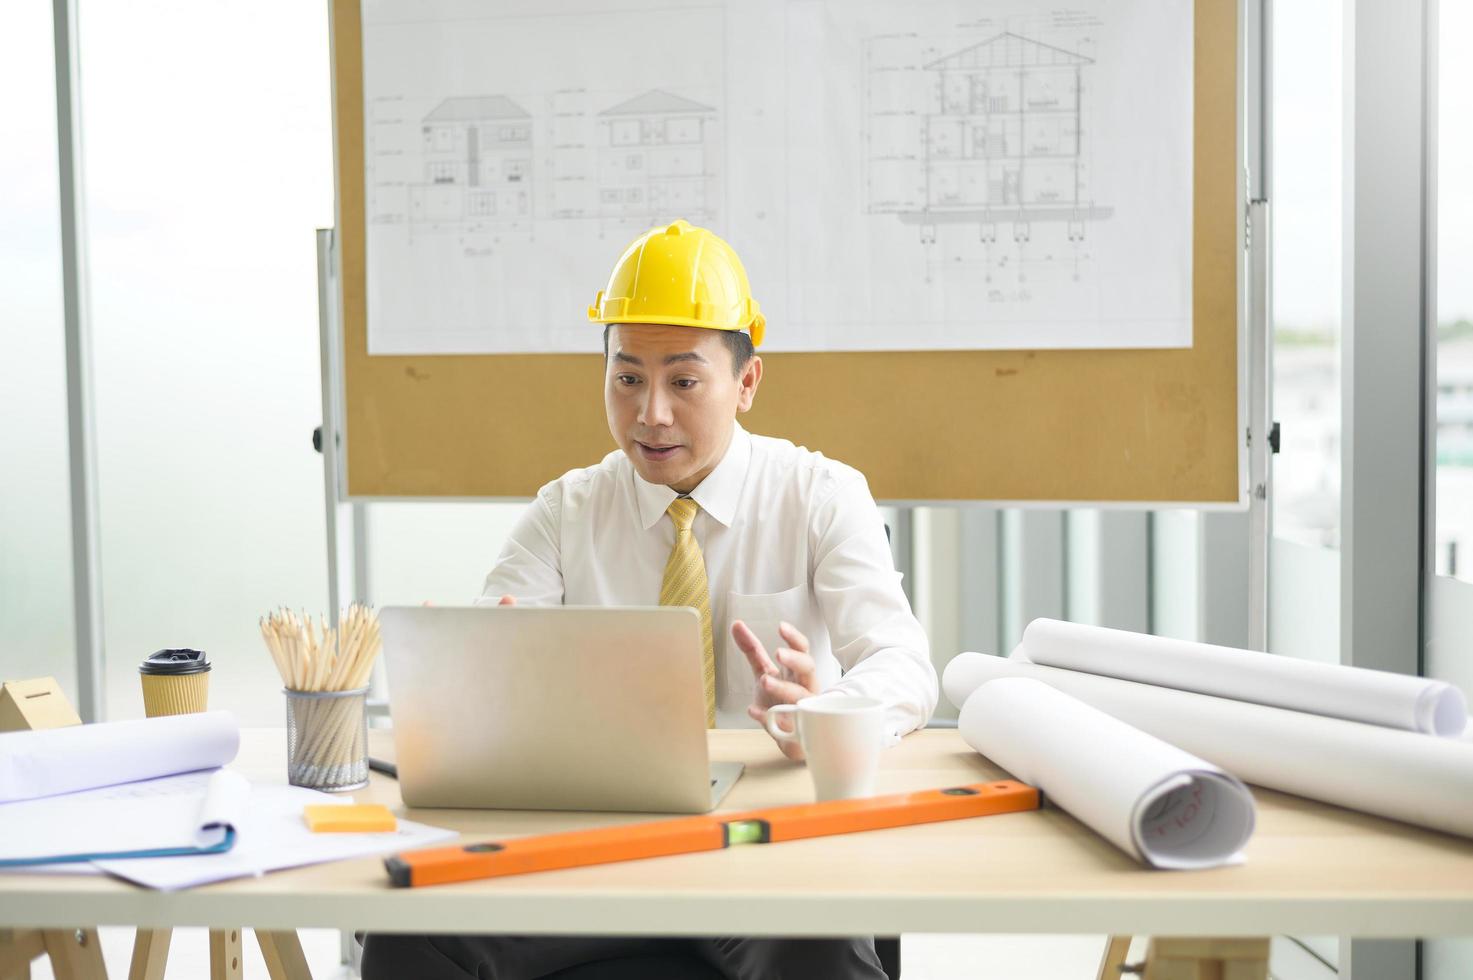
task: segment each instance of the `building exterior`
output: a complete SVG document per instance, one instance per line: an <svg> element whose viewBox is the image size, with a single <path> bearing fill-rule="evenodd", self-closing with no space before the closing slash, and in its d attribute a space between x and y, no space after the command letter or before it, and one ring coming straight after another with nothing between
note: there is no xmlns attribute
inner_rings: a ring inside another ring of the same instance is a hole
<svg viewBox="0 0 1473 980"><path fill-rule="evenodd" d="M716 108L660 90L652 90L600 112L598 120L598 209L601 217L655 219L677 214L694 219L708 217L714 206L714 179L719 137Z"/></svg>
<svg viewBox="0 0 1473 980"><path fill-rule="evenodd" d="M533 145L532 117L524 108L503 95L447 98L426 115L422 125L423 183L411 189L410 214L413 221L454 221L475 219L498 221L528 218L532 215Z"/></svg>

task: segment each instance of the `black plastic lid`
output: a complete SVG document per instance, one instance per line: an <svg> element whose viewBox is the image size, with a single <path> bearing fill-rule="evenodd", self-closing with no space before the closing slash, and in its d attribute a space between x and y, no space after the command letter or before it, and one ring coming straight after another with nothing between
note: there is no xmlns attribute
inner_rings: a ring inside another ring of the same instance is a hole
<svg viewBox="0 0 1473 980"><path fill-rule="evenodd" d="M140 664L140 673L147 674L182 675L209 671L211 667L206 654L202 651L190 649L164 649L153 654Z"/></svg>

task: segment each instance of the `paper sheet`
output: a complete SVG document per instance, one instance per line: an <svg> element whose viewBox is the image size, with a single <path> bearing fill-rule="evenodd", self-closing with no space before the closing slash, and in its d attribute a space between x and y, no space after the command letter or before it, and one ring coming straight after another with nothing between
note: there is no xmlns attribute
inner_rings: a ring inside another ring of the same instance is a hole
<svg viewBox="0 0 1473 980"><path fill-rule="evenodd" d="M949 700L960 705L981 685L1004 676L1036 679L1236 775L1246 782L1426 827L1473 837L1473 744L1245 702L1136 683L1098 675L1012 661L977 653L962 653L946 667L942 685Z"/></svg>
<svg viewBox="0 0 1473 980"><path fill-rule="evenodd" d="M924 4L885 0L667 0L612 6L591 0L367 0L362 4L364 189L369 353L374 354L598 352L600 331L583 317L622 248L639 233L680 217L714 229L738 250L768 322L766 351L1190 347L1192 340L1193 6L1150 0L936 0Z"/></svg>
<svg viewBox="0 0 1473 980"><path fill-rule="evenodd" d="M1166 687L1448 737L1459 737L1469 721L1464 693L1446 682L1401 674L1314 662L1290 657L1039 618L1026 627L1020 647L1028 662L1109 676Z"/></svg>
<svg viewBox="0 0 1473 980"><path fill-rule="evenodd" d="M0 734L0 803L37 798L139 781L172 774L218 768L233 760L238 750L239 730L234 715L224 711L198 713Z"/></svg>
<svg viewBox="0 0 1473 980"><path fill-rule="evenodd" d="M249 783L237 773L218 769L0 805L0 862L13 862L70 855L89 855L182 848L219 846L229 830L239 828L250 792Z"/></svg>
<svg viewBox="0 0 1473 980"><path fill-rule="evenodd" d="M968 744L1020 780L1040 788L1047 798L1136 859L1160 869L1199 869L1237 862L1254 826L1256 808L1244 784L1222 770L1035 680L1003 677L983 684L966 699L957 727Z"/></svg>
<svg viewBox="0 0 1473 980"><path fill-rule="evenodd" d="M235 846L227 853L139 860L110 860L95 863L99 869L153 889L174 890L228 879L258 875L275 870L417 848L455 838L457 832L399 819L396 831L379 833L311 833L304 822L302 809L308 804L351 803L351 797L336 796L300 787L257 783L252 786L251 801L239 826Z"/></svg>

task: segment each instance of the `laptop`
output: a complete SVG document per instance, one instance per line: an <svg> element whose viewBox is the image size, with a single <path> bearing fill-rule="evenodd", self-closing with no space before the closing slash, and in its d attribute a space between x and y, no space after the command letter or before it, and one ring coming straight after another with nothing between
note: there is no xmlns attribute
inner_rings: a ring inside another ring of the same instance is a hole
<svg viewBox="0 0 1473 980"><path fill-rule="evenodd" d="M699 615L687 607L387 607L379 610L400 788L405 803L414 807L483 808L701 813L714 809L741 775L742 763L711 763L708 759Z"/></svg>

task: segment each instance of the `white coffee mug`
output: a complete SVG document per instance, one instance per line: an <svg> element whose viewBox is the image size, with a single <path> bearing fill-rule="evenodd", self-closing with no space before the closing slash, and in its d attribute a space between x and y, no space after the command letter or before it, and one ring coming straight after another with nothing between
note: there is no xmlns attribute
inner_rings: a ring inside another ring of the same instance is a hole
<svg viewBox="0 0 1473 980"><path fill-rule="evenodd" d="M873 796L879 756L883 741L884 712L882 702L869 698L811 698L792 704L775 705L767 710L767 731L781 744L800 743L805 754L818 801ZM789 733L778 726L778 719L790 715L795 730Z"/></svg>

